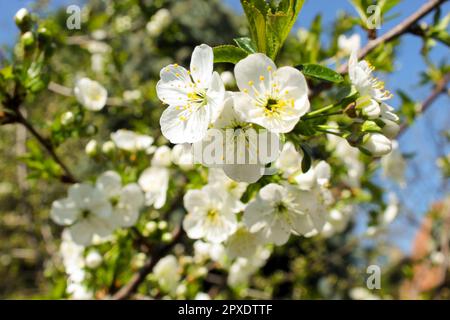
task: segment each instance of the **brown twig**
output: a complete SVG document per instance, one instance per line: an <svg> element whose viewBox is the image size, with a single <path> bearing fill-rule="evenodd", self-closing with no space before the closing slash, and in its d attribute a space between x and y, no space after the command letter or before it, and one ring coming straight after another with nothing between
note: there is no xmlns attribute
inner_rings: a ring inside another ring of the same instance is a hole
<svg viewBox="0 0 450 320"><path fill-rule="evenodd" d="M448 83L449 83L450 79L450 72L444 76L442 80L438 82L433 90L429 96L425 99L421 105L420 109L416 112L419 114L423 114L433 103L442 93L446 92ZM411 124L405 123L401 126L401 128L397 137L397 138L401 136L406 130L410 125Z"/></svg>
<svg viewBox="0 0 450 320"><path fill-rule="evenodd" d="M69 183L76 183L77 181L74 176L69 169L61 159L56 153L52 144L48 139L46 139L38 132L36 130L26 118L25 119L18 109L15 113L16 118L16 122L22 124L38 141L46 150L53 159L61 168L64 172L64 174L61 178L62 182Z"/></svg>
<svg viewBox="0 0 450 320"><path fill-rule="evenodd" d="M123 300L129 298L132 294L136 292L139 286L145 279L148 274L152 271L154 267L160 259L166 255L174 245L178 242L181 237L182 233L181 227L177 227L177 229L173 233L173 239L169 244L157 247L155 249L152 255L148 259L145 263L143 267L135 274L127 284L120 289L117 293L113 295L113 299L119 300Z"/></svg>
<svg viewBox="0 0 450 320"><path fill-rule="evenodd" d="M362 48L358 55L359 59L363 59L365 57L376 48L381 45L385 43L389 42L408 32L413 25L422 18L448 0L430 0L427 2L415 12L397 25L381 36L375 39L368 42L366 46ZM344 64L339 70L339 73L343 74L347 73L348 69L348 64Z"/></svg>

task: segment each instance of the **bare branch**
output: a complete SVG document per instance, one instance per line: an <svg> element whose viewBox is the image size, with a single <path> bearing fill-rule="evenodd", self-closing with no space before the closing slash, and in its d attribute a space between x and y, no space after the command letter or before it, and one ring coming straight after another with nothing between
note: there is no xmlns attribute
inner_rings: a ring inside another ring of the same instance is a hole
<svg viewBox="0 0 450 320"><path fill-rule="evenodd" d="M437 83L435 87L431 93L423 102L420 108L417 112L419 114L423 114L433 103L439 96L441 94L446 92L447 91L447 87L450 80L450 73L447 73L439 83ZM401 136L406 130L410 125L411 124L405 123L401 126L401 127L400 131L397 137L397 138Z"/></svg>
<svg viewBox="0 0 450 320"><path fill-rule="evenodd" d="M448 0L430 0L426 3L415 12L383 35L373 40L369 41L365 47L363 47L359 53L359 59L362 59L379 46L383 44L391 41L408 32L413 25L422 18ZM339 70L339 73L343 74L347 73L348 69L348 64L344 64Z"/></svg>

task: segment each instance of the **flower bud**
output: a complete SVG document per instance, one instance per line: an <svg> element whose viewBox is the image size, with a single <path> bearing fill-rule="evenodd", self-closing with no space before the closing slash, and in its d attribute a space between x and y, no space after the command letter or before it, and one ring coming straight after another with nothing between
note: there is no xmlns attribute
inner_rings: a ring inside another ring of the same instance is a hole
<svg viewBox="0 0 450 320"><path fill-rule="evenodd" d="M171 239L173 238L171 233L167 232L166 232L162 235L161 240L166 243L167 243L173 240Z"/></svg>
<svg viewBox="0 0 450 320"><path fill-rule="evenodd" d="M85 262L87 267L93 269L97 268L102 263L103 259L99 252L95 250L89 252L85 259Z"/></svg>
<svg viewBox="0 0 450 320"><path fill-rule="evenodd" d="M65 126L66 126L73 123L75 118L74 114L70 111L69 111L62 114L60 120L62 125Z"/></svg>
<svg viewBox="0 0 450 320"><path fill-rule="evenodd" d="M88 156L95 157L93 156L97 155L98 148L98 144L96 140L90 140L87 144L85 148L85 151Z"/></svg>
<svg viewBox="0 0 450 320"><path fill-rule="evenodd" d="M356 100L356 109L360 111L361 115L361 116L366 117L369 119L374 119L379 117L381 112L381 109L379 104L376 100L372 99L368 96L362 96Z"/></svg>
<svg viewBox="0 0 450 320"><path fill-rule="evenodd" d="M103 153L108 155L112 153L116 148L115 144L111 141L106 141L102 146L102 151Z"/></svg>
<svg viewBox="0 0 450 320"><path fill-rule="evenodd" d="M16 24L22 32L26 32L26 31L30 30L31 26L31 16L29 12L26 8L20 8L15 15L14 19Z"/></svg>
<svg viewBox="0 0 450 320"><path fill-rule="evenodd" d="M381 134L377 133L370 133L364 137L363 142L361 148L369 153L374 156L382 156L387 154L391 152L392 148L392 144L390 140L388 138Z"/></svg>
<svg viewBox="0 0 450 320"><path fill-rule="evenodd" d="M399 124L394 121L392 121L388 119L380 119L384 122L384 126L382 128L382 133L387 137L390 139L394 139L396 137L400 130L400 128Z"/></svg>
<svg viewBox="0 0 450 320"><path fill-rule="evenodd" d="M226 87L230 87L234 85L235 83L235 79L233 73L229 71L225 71L221 73L220 76L223 82Z"/></svg>
<svg viewBox="0 0 450 320"><path fill-rule="evenodd" d="M156 231L158 227L157 223L154 221L148 221L150 222L146 223L145 228L146 234L147 232L149 236L150 235Z"/></svg>
<svg viewBox="0 0 450 320"><path fill-rule="evenodd" d="M164 230L167 229L168 225L169 224L165 221L161 221L158 223L158 227L160 230Z"/></svg>
<svg viewBox="0 0 450 320"><path fill-rule="evenodd" d="M26 31L28 32L23 33L20 39L21 41L21 42L25 48L29 48L33 46L35 42L34 36L32 32L30 31Z"/></svg>

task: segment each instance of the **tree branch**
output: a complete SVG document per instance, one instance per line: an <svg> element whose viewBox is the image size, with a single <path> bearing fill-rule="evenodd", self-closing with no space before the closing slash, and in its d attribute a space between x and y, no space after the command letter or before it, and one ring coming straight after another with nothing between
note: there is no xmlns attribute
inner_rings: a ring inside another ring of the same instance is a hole
<svg viewBox="0 0 450 320"><path fill-rule="evenodd" d="M391 41L408 32L413 25L422 18L448 0L430 0L426 3L415 12L383 35L375 39L368 42L366 46L362 48L358 56L361 60L380 45L387 43ZM345 64L340 68L338 72L342 74L347 73L348 69L348 64Z"/></svg>
<svg viewBox="0 0 450 320"><path fill-rule="evenodd" d="M50 141L46 139L38 132L36 130L31 124L21 113L18 109L15 112L15 118L16 122L22 124L39 142L46 150L53 159L61 168L64 172L64 174L61 178L62 182L69 183L76 183L77 181L74 176L65 164L59 157L56 153L53 146Z"/></svg>
<svg viewBox="0 0 450 320"><path fill-rule="evenodd" d="M423 102L420 108L417 113L419 115L424 113L433 103L439 96L441 94L446 92L448 83L449 83L450 79L450 72L444 76L442 80L438 82L431 93ZM401 128L397 137L398 139L406 130L406 129L410 127L410 124L406 123L404 123L401 127Z"/></svg>
<svg viewBox="0 0 450 320"><path fill-rule="evenodd" d="M154 267L162 257L164 257L170 250L179 240L181 238L182 232L181 227L177 227L177 228L173 233L173 239L169 244L157 247L156 246L154 252L148 259L144 265L131 279L127 284L120 289L117 293L113 295L113 299L119 300L123 300L128 298L135 292L136 292L139 286L145 279L148 274L151 273Z"/></svg>

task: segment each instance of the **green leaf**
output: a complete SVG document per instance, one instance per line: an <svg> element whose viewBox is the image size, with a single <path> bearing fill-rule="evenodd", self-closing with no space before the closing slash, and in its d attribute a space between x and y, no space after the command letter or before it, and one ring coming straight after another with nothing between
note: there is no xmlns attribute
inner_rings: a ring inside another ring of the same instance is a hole
<svg viewBox="0 0 450 320"><path fill-rule="evenodd" d="M235 64L246 57L247 57L248 53L242 49L238 47L231 45L221 45L223 46L218 46L213 48L214 56L214 62L217 63L231 63Z"/></svg>
<svg viewBox="0 0 450 320"><path fill-rule="evenodd" d="M308 77L312 77L317 79L324 80L335 83L339 83L343 82L343 78L340 74L333 70L323 66L315 64L302 64L298 66L295 67L299 70L306 76Z"/></svg>
<svg viewBox="0 0 450 320"><path fill-rule="evenodd" d="M274 60L280 50L295 22L305 0L280 0L278 3L272 2L270 6L265 0L240 0L249 24L250 33L258 51L265 54L269 57Z"/></svg>
<svg viewBox="0 0 450 320"><path fill-rule="evenodd" d="M251 54L256 52L257 51L256 47L251 38L245 37L241 37L243 38L238 38L234 39L235 43L239 46L238 47L244 50L248 53Z"/></svg>
<svg viewBox="0 0 450 320"><path fill-rule="evenodd" d="M300 146L303 151L303 158L301 164L302 172L305 173L311 168L312 162L311 151L308 145L302 145Z"/></svg>

